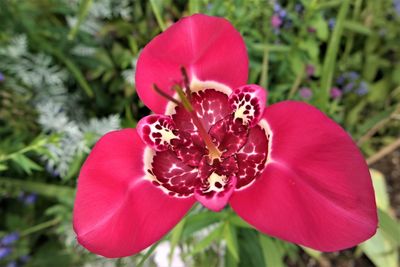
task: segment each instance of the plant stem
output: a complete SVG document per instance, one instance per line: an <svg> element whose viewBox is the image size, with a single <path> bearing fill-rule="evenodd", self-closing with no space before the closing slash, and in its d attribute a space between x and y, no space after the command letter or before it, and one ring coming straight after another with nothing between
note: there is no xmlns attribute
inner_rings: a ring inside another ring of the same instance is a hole
<svg viewBox="0 0 400 267"><path fill-rule="evenodd" d="M65 186L55 185L51 185L39 182L28 181L20 179L15 179L4 177L0 177L0 187L4 187L14 189L12 188L17 188L21 190L36 193L44 196L51 197L64 200L68 199L73 201L75 193L75 189Z"/></svg>
<svg viewBox="0 0 400 267"><path fill-rule="evenodd" d="M392 152L393 151L400 147L400 138L399 138L395 140L395 141L384 147L376 153L367 159L367 164L370 165L371 165Z"/></svg>
<svg viewBox="0 0 400 267"><path fill-rule="evenodd" d="M29 228L21 232L20 236L22 237L42 230L53 226L61 222L61 219L59 218L55 218L55 219L48 221L44 222Z"/></svg>
<svg viewBox="0 0 400 267"><path fill-rule="evenodd" d="M304 73L304 64L301 69L298 73L296 77L295 81L294 81L288 96L288 99L292 99L297 91L303 79Z"/></svg>
<svg viewBox="0 0 400 267"><path fill-rule="evenodd" d="M267 89L268 85L268 80L269 62L269 47L265 45L263 57L262 67L261 71L260 84L263 88Z"/></svg>
<svg viewBox="0 0 400 267"><path fill-rule="evenodd" d="M166 28L165 24L161 16L160 11L158 7L160 6L158 5L157 5L155 0L150 0L151 7L153 11L153 13L161 30L164 31Z"/></svg>

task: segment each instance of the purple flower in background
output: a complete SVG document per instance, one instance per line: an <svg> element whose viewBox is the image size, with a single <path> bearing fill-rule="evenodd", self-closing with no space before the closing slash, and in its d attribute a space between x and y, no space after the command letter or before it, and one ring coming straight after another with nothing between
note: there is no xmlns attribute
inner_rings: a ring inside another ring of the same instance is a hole
<svg viewBox="0 0 400 267"><path fill-rule="evenodd" d="M300 3L296 3L294 8L295 10L295 12L299 13L299 14L303 12L304 8L302 4Z"/></svg>
<svg viewBox="0 0 400 267"><path fill-rule="evenodd" d="M28 255L24 255L20 257L19 260L21 263L26 263L30 260L30 256Z"/></svg>
<svg viewBox="0 0 400 267"><path fill-rule="evenodd" d="M362 96L368 93L368 86L366 82L364 81L362 81L359 85L359 86L356 91L357 94L361 96Z"/></svg>
<svg viewBox="0 0 400 267"><path fill-rule="evenodd" d="M393 0L393 6L395 11L398 16L400 16L400 0Z"/></svg>
<svg viewBox="0 0 400 267"><path fill-rule="evenodd" d="M336 22L335 18L330 18L328 21L328 26L330 30L331 28L331 31L334 27L336 23Z"/></svg>
<svg viewBox="0 0 400 267"><path fill-rule="evenodd" d="M3 74L3 73L0 72L0 82L2 82L6 79L5 78Z"/></svg>
<svg viewBox="0 0 400 267"><path fill-rule="evenodd" d="M310 88L304 87L303 87L299 90L299 94L301 98L308 100L312 97L313 94Z"/></svg>
<svg viewBox="0 0 400 267"><path fill-rule="evenodd" d="M2 259L6 257L10 254L11 254L12 250L11 248L5 247L0 247L0 259Z"/></svg>
<svg viewBox="0 0 400 267"><path fill-rule="evenodd" d="M287 11L283 8L277 3L275 3L273 8L274 12L273 16L271 18L271 24L274 29L277 29L281 27L284 23L284 22L288 22L287 24L285 23L286 29L287 28L291 26L291 24L290 19L286 19L287 15Z"/></svg>
<svg viewBox="0 0 400 267"><path fill-rule="evenodd" d="M343 89L345 93L352 91L354 87L354 83L353 82L349 82L351 83L346 84Z"/></svg>
<svg viewBox="0 0 400 267"><path fill-rule="evenodd" d="M271 18L271 23L272 27L276 29L280 27L281 26L283 21L282 20L279 16L275 14L275 16L274 14Z"/></svg>
<svg viewBox="0 0 400 267"><path fill-rule="evenodd" d="M8 263L7 266L8 267L17 267L18 266L16 261L12 261Z"/></svg>
<svg viewBox="0 0 400 267"><path fill-rule="evenodd" d="M37 199L37 194L33 193L27 193L23 192L19 195L18 199L26 205L31 205L35 203Z"/></svg>
<svg viewBox="0 0 400 267"><path fill-rule="evenodd" d="M342 75L341 75L336 79L336 83L339 85L343 85L345 81L345 77Z"/></svg>
<svg viewBox="0 0 400 267"><path fill-rule="evenodd" d="M315 72L315 67L311 64L307 64L306 67L306 72L309 77L313 76Z"/></svg>
<svg viewBox="0 0 400 267"><path fill-rule="evenodd" d="M31 194L26 195L24 199L24 203L27 205L31 205L35 203L37 199L37 195L33 193Z"/></svg>
<svg viewBox="0 0 400 267"><path fill-rule="evenodd" d="M274 12L278 12L282 10L282 6L281 8L280 4L276 3L274 5Z"/></svg>
<svg viewBox="0 0 400 267"><path fill-rule="evenodd" d="M10 233L6 235L0 240L0 244L4 246L6 246L10 245L19 239L19 233L17 232L13 232L11 233Z"/></svg>
<svg viewBox="0 0 400 267"><path fill-rule="evenodd" d="M338 87L332 87L330 91L330 94L333 99L337 99L341 97L343 93L342 92Z"/></svg>
<svg viewBox="0 0 400 267"><path fill-rule="evenodd" d="M349 79L354 81L355 80L359 78L360 76L357 72L353 71L346 73L346 75Z"/></svg>
<svg viewBox="0 0 400 267"><path fill-rule="evenodd" d="M285 18L287 14L286 10L283 9L278 12L280 18Z"/></svg>

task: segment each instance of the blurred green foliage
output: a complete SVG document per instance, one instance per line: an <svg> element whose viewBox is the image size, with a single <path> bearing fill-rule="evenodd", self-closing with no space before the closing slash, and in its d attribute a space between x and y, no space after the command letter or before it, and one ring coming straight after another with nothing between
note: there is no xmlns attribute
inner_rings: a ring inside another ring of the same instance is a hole
<svg viewBox="0 0 400 267"><path fill-rule="evenodd" d="M306 101L318 107L343 126L356 140L367 157L373 157L383 148L392 147L400 134L400 3L396 0L300 0L296 1L238 0L141 1L127 0L0 0L0 238L10 233L19 232L18 240L7 247L9 253L0 259L0 266L15 263L19 266L102 266L108 264L119 266L154 266L153 252L160 243L155 244L149 251L126 259L108 260L92 255L77 245L71 225L74 190L79 169L90 148L99 137L108 131L122 127L134 127L139 119L149 113L135 93L134 75L136 60L140 51L152 38L181 17L199 12L228 18L244 37L250 57L250 82L259 84L269 89L269 103L290 99ZM302 266L305 254L322 264L325 259L323 254L259 234L230 210L214 214L196 205L190 213L163 241L168 240L171 251L179 250L183 259L194 266L283 266L297 262ZM399 266L399 223L393 218L383 175L375 173L381 226L376 236L351 252L356 259L364 252L375 266ZM273 15L281 20L278 26L272 23Z"/></svg>

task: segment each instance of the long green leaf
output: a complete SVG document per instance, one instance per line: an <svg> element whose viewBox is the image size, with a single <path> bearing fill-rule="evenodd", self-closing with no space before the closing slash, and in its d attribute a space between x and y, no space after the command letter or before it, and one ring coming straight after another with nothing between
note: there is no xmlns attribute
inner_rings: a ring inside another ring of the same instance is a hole
<svg viewBox="0 0 400 267"><path fill-rule="evenodd" d="M234 227L227 222L224 227L224 237L229 251L232 255L236 262L237 261L238 263L239 259L239 248L238 244L237 235L235 227Z"/></svg>
<svg viewBox="0 0 400 267"><path fill-rule="evenodd" d="M224 224L220 224L213 230L203 239L195 245L191 252L192 255L196 254L202 251L211 245L211 243L220 238L223 230Z"/></svg>
<svg viewBox="0 0 400 267"><path fill-rule="evenodd" d="M82 23L86 17L91 6L93 2L93 0L83 0L80 5L77 22L74 26L70 31L68 35L68 39L71 40L73 40L74 39L79 28Z"/></svg>
<svg viewBox="0 0 400 267"><path fill-rule="evenodd" d="M284 267L283 256L282 252L278 249L277 245L272 238L266 236L262 234L259 234L259 242L261 246L263 255L266 267Z"/></svg>
<svg viewBox="0 0 400 267"><path fill-rule="evenodd" d="M341 5L334 30L328 45L327 52L324 61L322 69L321 86L321 90L317 92L317 106L322 109L327 109L328 105L327 104L329 99L330 91L331 86L334 74L335 65L341 38L343 31L344 23L349 7L349 0L344 0Z"/></svg>

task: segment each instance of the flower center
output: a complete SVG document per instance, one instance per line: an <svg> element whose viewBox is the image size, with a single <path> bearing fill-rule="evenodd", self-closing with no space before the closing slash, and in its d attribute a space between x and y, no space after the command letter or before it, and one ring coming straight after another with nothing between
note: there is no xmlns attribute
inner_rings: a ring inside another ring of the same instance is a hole
<svg viewBox="0 0 400 267"><path fill-rule="evenodd" d="M225 205L234 191L251 184L260 174L264 168L268 151L268 137L265 131L258 123L263 107L262 99L257 98L257 94L251 86L242 88L233 92L230 96L212 89L207 89L188 94L180 87L175 85L174 89L182 100L176 104L174 115L151 115L139 121L137 129L143 140L153 150L146 155L145 164L148 179L166 193L176 197L186 197L194 195L204 206L216 211L222 209Z"/></svg>

